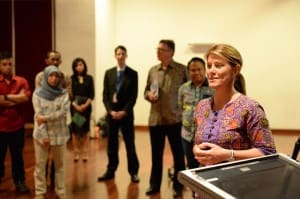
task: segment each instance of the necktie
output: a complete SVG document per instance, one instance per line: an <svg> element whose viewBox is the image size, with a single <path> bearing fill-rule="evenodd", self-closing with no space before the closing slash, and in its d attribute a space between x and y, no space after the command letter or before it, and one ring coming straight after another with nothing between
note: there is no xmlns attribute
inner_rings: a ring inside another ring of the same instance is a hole
<svg viewBox="0 0 300 199"><path fill-rule="evenodd" d="M116 84L117 82L116 87L118 93L121 85L121 83L124 75L124 71L120 71L122 70L118 71L117 76L117 80Z"/></svg>

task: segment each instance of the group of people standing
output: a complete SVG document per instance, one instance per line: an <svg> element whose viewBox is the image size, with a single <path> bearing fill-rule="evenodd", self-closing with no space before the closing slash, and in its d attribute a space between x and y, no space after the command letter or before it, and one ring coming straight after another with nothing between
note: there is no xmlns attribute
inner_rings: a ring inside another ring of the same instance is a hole
<svg viewBox="0 0 300 199"><path fill-rule="evenodd" d="M151 151L151 159L152 165L149 182L150 186L146 191L146 195L152 195L160 192L163 167L163 154L166 136L170 144L174 162L173 197L182 196L183 186L177 179L177 175L180 170L186 169L185 154L187 162L187 168L194 168L223 162L249 158L275 153L276 151L271 131L263 109L259 103L246 96L245 81L240 72L243 62L240 53L232 46L225 44L218 44L212 47L205 56L207 63L199 57L195 57L190 60L187 67L173 60L175 49L175 43L171 40L161 40L158 45L157 52L157 57L160 62L149 70L147 81L143 97L151 104L149 119L149 124ZM117 66L106 71L104 81L103 101L108 115L108 162L107 169L103 175L99 177L98 181L113 179L119 162L118 155L118 132L121 128L127 151L128 169L132 182L139 182L138 173L139 164L134 143L133 122L133 107L136 101L137 93L137 73L125 63L127 52L125 46L118 46L115 50L115 56L118 62ZM201 197L197 192L194 197ZM120 74L124 70L124 77ZM121 80L121 86L118 85Z"/></svg>
<svg viewBox="0 0 300 199"><path fill-rule="evenodd" d="M50 180L59 198L67 198L64 180L64 164L66 144L70 137L71 130L75 163L81 158L84 162L88 161L88 135L90 124L90 117L92 108L91 103L94 97L94 87L93 78L87 74L87 65L84 59L80 58L74 59L72 64L73 76L69 77L58 69L61 59L60 53L56 51L52 51L48 53L46 60L47 67L42 72L37 74L36 79L36 88L33 94L32 100L35 113L34 118L34 132L33 132L35 152L36 163L34 175L35 179L35 199L43 199L47 189L46 177L48 168L47 165L49 163L48 156L53 160L51 164ZM71 123L69 126L67 121L69 112L71 112Z"/></svg>
<svg viewBox="0 0 300 199"><path fill-rule="evenodd" d="M75 162L82 158L85 163L88 159L88 137L91 108L91 103L94 97L94 85L92 77L87 74L87 66L85 62L82 58L75 58L72 64L73 74L70 78L62 72L58 68L61 63L61 56L59 52L55 51L51 51L46 54L45 62L46 66L44 70L38 73L35 78L35 89L32 95L32 102L34 110L34 128L33 132L35 157L34 184L36 199L42 199L47 191L47 178L50 174L50 187L55 188L58 198L67 198L64 180L65 176L64 166L66 145L70 137L70 129L73 138L74 158ZM25 176L23 159L24 135L24 122L22 105L29 101L31 97L31 91L28 83L26 79L22 77L14 75L11 55L7 53L1 53L0 56L0 159L0 181L4 175L4 161L7 149L11 151L12 169L12 173L17 192L26 193L30 190L25 181ZM74 118L69 126L68 122L68 117L73 118L77 113L77 118L84 119L79 125Z"/></svg>
<svg viewBox="0 0 300 199"><path fill-rule="evenodd" d="M196 57L192 58L186 66L173 60L176 44L171 40L160 40L157 49L157 57L160 63L152 67L149 71L143 97L151 104L149 123L152 168L150 174L149 187L146 191L146 195L152 195L160 192L163 167L163 155L166 136L170 144L174 162L173 197L182 196L183 186L177 179L178 172L185 169L215 164L226 161L256 157L276 152L272 134L262 106L245 95L244 80L240 73L243 62L240 53L232 46L225 44L219 44L212 47L206 54L206 64L202 58ZM72 64L73 76L69 77L60 71L58 67L61 62L60 54L54 50L47 54L46 63L47 67L36 76L36 87L33 93L32 100L35 113L34 118L34 130L33 134L36 161L34 174L36 199L44 198L47 188L46 179L47 173L48 155L52 160L52 182L59 198L67 198L64 182L64 156L71 129L75 163L81 159L88 162L88 133L90 126L91 104L94 97L94 85L93 78L87 74L87 63L81 58L76 58ZM119 163L118 150L118 135L120 129L123 136L127 154L128 172L131 177L131 182L136 183L140 181L138 173L140 167L135 145L134 120L134 107L138 94L138 73L126 64L127 49L121 45L116 47L114 53L117 64L106 71L104 76L103 103L107 113L106 118L108 134L107 154L108 158L107 168L103 175L97 178L99 182L113 179ZM27 81L23 78L13 75L12 70L11 57L0 56L0 64L0 181L4 174L4 161L7 145L12 149L13 176L17 189L22 192L30 191L25 182L22 154L24 142L24 122L19 109L20 104L27 102L30 98L31 94ZM15 136L23 137L17 143L10 141ZM69 127L67 121L69 111L73 122ZM241 79L242 84L238 84L237 79ZM202 197L196 193L195 197ZM186 156L187 167L185 163Z"/></svg>

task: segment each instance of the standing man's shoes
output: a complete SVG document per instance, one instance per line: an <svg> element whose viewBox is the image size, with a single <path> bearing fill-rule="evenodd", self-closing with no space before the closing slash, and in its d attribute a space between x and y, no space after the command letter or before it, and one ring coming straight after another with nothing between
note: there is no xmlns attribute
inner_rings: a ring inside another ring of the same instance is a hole
<svg viewBox="0 0 300 199"><path fill-rule="evenodd" d="M80 156L78 152L75 152L74 159L73 158L74 162L78 162L80 158Z"/></svg>
<svg viewBox="0 0 300 199"><path fill-rule="evenodd" d="M84 152L82 157L83 161L83 162L87 162L88 160L88 153L86 152Z"/></svg>
<svg viewBox="0 0 300 199"><path fill-rule="evenodd" d="M139 183L140 181L140 179L137 174L133 175L131 177L131 182L134 183Z"/></svg>
<svg viewBox="0 0 300 199"><path fill-rule="evenodd" d="M160 190L153 187L151 187L147 189L146 194L147 195L149 196L160 192Z"/></svg>
<svg viewBox="0 0 300 199"><path fill-rule="evenodd" d="M98 182L109 180L114 178L115 176L113 172L110 172L106 171L102 176L98 177Z"/></svg>
<svg viewBox="0 0 300 199"><path fill-rule="evenodd" d="M16 188L16 191L22 193L26 193L30 191L29 187L27 186L25 182L20 182L22 181L18 182L15 184Z"/></svg>

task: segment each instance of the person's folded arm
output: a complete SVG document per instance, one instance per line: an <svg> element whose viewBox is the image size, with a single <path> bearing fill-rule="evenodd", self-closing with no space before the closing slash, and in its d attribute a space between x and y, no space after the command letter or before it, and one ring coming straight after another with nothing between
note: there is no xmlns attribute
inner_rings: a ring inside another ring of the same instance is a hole
<svg viewBox="0 0 300 199"><path fill-rule="evenodd" d="M0 95L0 107L11 107L16 105L16 103L8 100L6 98L8 97L5 95Z"/></svg>
<svg viewBox="0 0 300 199"><path fill-rule="evenodd" d="M63 96L63 100L61 104L62 107L54 112L49 114L45 115L45 117L47 121L50 120L55 120L66 117L70 107L69 94L67 93Z"/></svg>
<svg viewBox="0 0 300 199"><path fill-rule="evenodd" d="M24 79L21 83L21 88L22 88L18 93L12 94L8 94L6 95L6 99L7 101L11 101L17 104L21 104L29 101L30 100L31 92L28 82L25 80Z"/></svg>
<svg viewBox="0 0 300 199"><path fill-rule="evenodd" d="M15 94L10 94L6 95L7 100L13 102L17 104L25 103L25 102L29 101L30 97L26 95L26 94L22 92L23 93Z"/></svg>

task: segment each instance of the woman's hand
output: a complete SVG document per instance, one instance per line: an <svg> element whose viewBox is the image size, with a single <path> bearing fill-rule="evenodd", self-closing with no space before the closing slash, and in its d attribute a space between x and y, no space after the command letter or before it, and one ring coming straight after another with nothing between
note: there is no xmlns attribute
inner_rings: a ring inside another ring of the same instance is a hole
<svg viewBox="0 0 300 199"><path fill-rule="evenodd" d="M81 111L82 112L86 111L89 106L90 105L85 104L81 104L83 105L80 105Z"/></svg>
<svg viewBox="0 0 300 199"><path fill-rule="evenodd" d="M42 142L43 144L43 146L48 147L50 144L50 139L48 138L44 138Z"/></svg>
<svg viewBox="0 0 300 199"><path fill-rule="evenodd" d="M75 109L77 113L78 112L81 113L85 111L83 110L85 110L83 105L79 105L75 102L73 102L72 105Z"/></svg>
<svg viewBox="0 0 300 199"><path fill-rule="evenodd" d="M193 150L194 156L197 161L202 165L213 165L228 160L230 156L230 150L226 149L223 148L215 144L209 143L201 143L203 144L195 145L194 144Z"/></svg>
<svg viewBox="0 0 300 199"><path fill-rule="evenodd" d="M46 117L42 115L37 115L36 118L38 125L41 125L42 123L46 123Z"/></svg>

